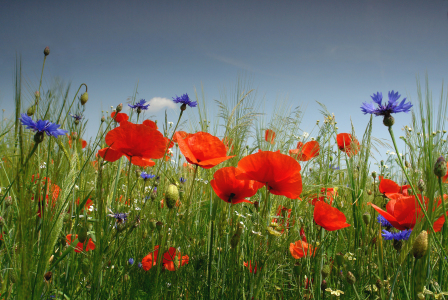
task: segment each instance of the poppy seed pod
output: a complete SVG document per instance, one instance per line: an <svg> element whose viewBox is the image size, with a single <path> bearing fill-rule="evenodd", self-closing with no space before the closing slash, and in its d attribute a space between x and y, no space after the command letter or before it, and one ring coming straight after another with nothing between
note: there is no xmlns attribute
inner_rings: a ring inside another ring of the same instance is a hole
<svg viewBox="0 0 448 300"><path fill-rule="evenodd" d="M50 53L50 49L47 45L47 47L45 47L44 52L43 52L45 56L48 56Z"/></svg>
<svg viewBox="0 0 448 300"><path fill-rule="evenodd" d="M443 156L440 156L435 164L434 169L434 174L438 177L442 177L446 175L447 171L447 165L445 160Z"/></svg>
<svg viewBox="0 0 448 300"><path fill-rule="evenodd" d="M166 203L169 209L171 209L175 207L176 202L179 198L179 194L177 186L173 184L169 184L167 189L166 192Z"/></svg>
<svg viewBox="0 0 448 300"><path fill-rule="evenodd" d="M80 98L81 105L85 105L87 103L88 99L88 93L86 92L82 94Z"/></svg>
<svg viewBox="0 0 448 300"><path fill-rule="evenodd" d="M377 174L374 170L371 174L372 177L375 181Z"/></svg>
<svg viewBox="0 0 448 300"><path fill-rule="evenodd" d="M413 245L413 249L412 249L414 257L417 259L421 258L422 257L426 254L428 247L428 235L426 230L423 230L417 237Z"/></svg>

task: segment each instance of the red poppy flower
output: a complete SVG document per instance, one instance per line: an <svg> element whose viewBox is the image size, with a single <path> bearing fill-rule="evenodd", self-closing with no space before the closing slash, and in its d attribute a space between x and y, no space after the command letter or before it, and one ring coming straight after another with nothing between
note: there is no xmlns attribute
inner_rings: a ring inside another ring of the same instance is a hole
<svg viewBox="0 0 448 300"><path fill-rule="evenodd" d="M250 273L256 274L258 270L261 270L261 266L259 269L257 263L258 262L255 262L255 266L256 267L252 268L251 260L248 262L243 262L243 266L248 268Z"/></svg>
<svg viewBox="0 0 448 300"><path fill-rule="evenodd" d="M92 205L93 201L89 198L86 202L84 206L83 210L88 211L86 212L90 214L91 212L90 213L89 209ZM80 203L80 198L78 198L76 202L76 203L79 207Z"/></svg>
<svg viewBox="0 0 448 300"><path fill-rule="evenodd" d="M75 135L77 135L77 133L73 132L72 133L70 137L67 133L67 137L69 138L68 143L69 141L69 146L71 149L72 145L72 140ZM87 141L86 141L81 138L80 139L79 137L78 142L81 143L82 149L84 149L87 145Z"/></svg>
<svg viewBox="0 0 448 300"><path fill-rule="evenodd" d="M176 133L178 133L182 139L184 139L190 136L192 134L189 134L184 131L176 131ZM177 143L178 142L177 139L179 137L175 134L173 137L173 142Z"/></svg>
<svg viewBox="0 0 448 300"><path fill-rule="evenodd" d="M163 260L163 264L164 268L170 271L174 271L182 266L189 263L189 259L188 255L182 256L180 252L177 253L176 249L174 247L170 247L168 251L164 253Z"/></svg>
<svg viewBox="0 0 448 300"><path fill-rule="evenodd" d="M123 121L128 121L129 117L127 114L123 113L118 113L115 119L114 120L119 123L121 123ZM111 113L111 116L113 119L116 113L115 111Z"/></svg>
<svg viewBox="0 0 448 300"><path fill-rule="evenodd" d="M300 235L303 242L307 242L306 234L305 233L303 225L300 230Z"/></svg>
<svg viewBox="0 0 448 300"><path fill-rule="evenodd" d="M271 221L275 223L276 223L280 226L281 230L282 234L283 233L285 229L289 229L290 227L290 220L292 209L288 209L288 208L281 205L279 205L277 211L276 216L283 217L281 218L275 218ZM293 224L295 223L293 222L292 222Z"/></svg>
<svg viewBox="0 0 448 300"><path fill-rule="evenodd" d="M142 122L142 124L149 127L157 130L158 128L157 124L154 121L150 120L146 120Z"/></svg>
<svg viewBox="0 0 448 300"><path fill-rule="evenodd" d="M264 185L256 181L250 180L240 180L235 178L235 172L236 168L232 166L219 169L214 174L214 179L210 181L210 183L217 196L228 203L236 204L244 202L251 203L253 202L244 199L246 198L254 196L258 190Z"/></svg>
<svg viewBox="0 0 448 300"><path fill-rule="evenodd" d="M163 157L166 147L166 140L160 132L148 126L141 124L136 124L126 121L122 121L120 126L108 132L105 139L106 143L109 147L104 148L98 151L98 154L106 160L112 162L117 160L124 155L134 164L143 167L152 166L156 164L150 158L158 159Z"/></svg>
<svg viewBox="0 0 448 300"><path fill-rule="evenodd" d="M176 131L175 136L178 142L179 148L189 163L199 166L205 169L209 169L235 156L226 156L226 148L223 142L218 138L206 132L198 132L183 139L181 134Z"/></svg>
<svg viewBox="0 0 448 300"><path fill-rule="evenodd" d="M55 184L52 183L50 178L44 177L41 183L41 187L43 190L46 184L47 188L46 192L42 191L37 191L38 195L38 210L37 215L41 218L45 208L45 204L41 197L41 195L45 193L46 195L46 203L48 206L49 202L49 197L50 195L52 200L51 202L51 206L53 209L56 205L56 202L58 198L59 194L61 190L59 186ZM38 173L35 181L35 175L32 175L32 182L36 184L38 183L39 175ZM32 196L30 200L34 200L34 196Z"/></svg>
<svg viewBox="0 0 448 300"><path fill-rule="evenodd" d="M295 149L289 150L289 154L296 159L300 161L307 161L319 155L319 151L320 151L319 145L317 141L310 141L304 144L302 142L298 142L297 147L297 149Z"/></svg>
<svg viewBox="0 0 448 300"><path fill-rule="evenodd" d="M78 235L77 234L73 235L74 234L68 234L66 237L66 241L69 246L72 242L74 242L78 237ZM86 251L93 250L95 249L95 245L92 239L93 238L90 238L86 246L85 252ZM84 248L84 243L78 242L77 246L75 247L74 251L78 253L82 252Z"/></svg>
<svg viewBox="0 0 448 300"><path fill-rule="evenodd" d="M270 143L272 144L276 143L275 142L276 133L273 130L269 129L268 128L265 132L265 140Z"/></svg>
<svg viewBox="0 0 448 300"><path fill-rule="evenodd" d="M350 157L357 154L359 150L360 146L360 145L356 138L352 137L352 135L347 133L341 133L337 135L337 140L338 148L342 151L343 151Z"/></svg>
<svg viewBox="0 0 448 300"><path fill-rule="evenodd" d="M155 266L157 262L157 258L159 249L159 245L158 244L155 248L153 252L151 252L142 259L142 268L146 271L150 270L153 266Z"/></svg>
<svg viewBox="0 0 448 300"><path fill-rule="evenodd" d="M291 254L295 259L299 259L305 256L314 256L317 249L310 245L306 242L302 240L299 240L294 243L290 243L290 247L289 249Z"/></svg>
<svg viewBox="0 0 448 300"><path fill-rule="evenodd" d="M242 180L255 180L266 185L270 192L271 193L277 195L283 195L291 199L298 199L302 191L302 180L300 172L301 168L300 164L293 158L280 153L280 151L275 152L269 151L260 151L258 153L252 154L242 158L238 163L237 169L235 173L235 178Z"/></svg>
<svg viewBox="0 0 448 300"><path fill-rule="evenodd" d="M392 180L383 178L383 176L379 176L379 180L380 182L379 187L379 191L387 196L390 194L399 193L406 196L408 195L408 190L411 186L407 185L400 186Z"/></svg>
<svg viewBox="0 0 448 300"><path fill-rule="evenodd" d="M325 198L329 199L330 205L332 205L334 198L337 194L337 188L321 188L321 194L324 195L326 190L326 197L324 196L319 196L315 194L311 196L314 197L311 202L312 205L314 205L319 201L325 201Z"/></svg>
<svg viewBox="0 0 448 300"><path fill-rule="evenodd" d="M314 215L314 221L320 226L329 231L333 231L348 227L352 225L346 223L346 218L344 214L336 208L335 208L328 204L323 201L319 201L315 204Z"/></svg>
<svg viewBox="0 0 448 300"><path fill-rule="evenodd" d="M386 206L386 211L371 203L368 203L394 227L400 230L411 229L415 226L416 222L422 219L424 215L417 200L414 195L409 196L405 196L399 193L389 193L387 198L391 199ZM440 231L444 222L444 216L441 216L434 224L434 229L436 232ZM417 195L422 202L427 207L429 199L426 197L422 198L421 194ZM440 198L437 205L438 207L441 203Z"/></svg>
<svg viewBox="0 0 448 300"><path fill-rule="evenodd" d="M166 137L165 138L166 142L168 146L168 148L172 148L174 146L174 142L172 139L170 142L170 139Z"/></svg>

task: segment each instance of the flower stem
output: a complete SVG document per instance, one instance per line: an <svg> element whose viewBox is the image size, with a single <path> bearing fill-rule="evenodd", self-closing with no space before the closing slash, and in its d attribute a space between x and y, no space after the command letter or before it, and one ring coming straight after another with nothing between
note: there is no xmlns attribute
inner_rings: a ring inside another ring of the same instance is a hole
<svg viewBox="0 0 448 300"><path fill-rule="evenodd" d="M440 248L443 253L444 256L447 256L447 254L441 243L435 234L435 232L431 222L427 214L427 212L420 199L407 173L400 155L399 154L398 148L395 140L393 131L392 126L389 126L388 129L397 154L400 166L401 167L412 190L414 196L416 200L417 200L422 212L423 212L425 218L428 223L429 227L434 235L437 244ZM442 263L446 263L444 259Z"/></svg>

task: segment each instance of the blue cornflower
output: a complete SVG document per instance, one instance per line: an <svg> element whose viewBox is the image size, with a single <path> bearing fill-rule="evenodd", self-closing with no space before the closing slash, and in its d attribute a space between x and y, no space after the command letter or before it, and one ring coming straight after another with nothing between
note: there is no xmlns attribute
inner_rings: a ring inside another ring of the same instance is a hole
<svg viewBox="0 0 448 300"><path fill-rule="evenodd" d="M125 222L127 219L127 214L125 213L113 213L110 209L108 210L112 213L107 216L114 217L118 223Z"/></svg>
<svg viewBox="0 0 448 300"><path fill-rule="evenodd" d="M145 99L141 99L140 101L133 105L129 104L127 105L130 107L134 109L137 109L137 113L139 113L143 110L147 110L149 108L150 104L145 105L146 103Z"/></svg>
<svg viewBox="0 0 448 300"><path fill-rule="evenodd" d="M74 114L76 115L74 115L70 113L69 115L73 118L76 119L74 120L79 122L82 118L83 120L83 116L81 115Z"/></svg>
<svg viewBox="0 0 448 300"><path fill-rule="evenodd" d="M187 180L186 178L180 177L180 183L184 184Z"/></svg>
<svg viewBox="0 0 448 300"><path fill-rule="evenodd" d="M378 223L379 223L384 227L393 227L390 222L381 215L378 215L377 219Z"/></svg>
<svg viewBox="0 0 448 300"><path fill-rule="evenodd" d="M387 104L382 105L382 93L378 92L371 97L374 103L365 103L361 106L361 110L366 114L374 114L377 116L390 116L391 113L408 112L413 105L410 103L405 103L406 99L405 97L399 104L397 101L401 96L396 92L395 94L393 90L388 93L389 100ZM375 102L379 106L375 109Z"/></svg>
<svg viewBox="0 0 448 300"><path fill-rule="evenodd" d="M23 123L21 124L27 126L26 129L31 129L35 132L39 133L43 133L45 132L48 136L52 136L56 138L60 135L65 135L68 131L60 129L57 129L61 126L59 125L51 122L47 120L39 120L36 122L31 119L26 113L22 113L21 116L20 121Z"/></svg>
<svg viewBox="0 0 448 300"><path fill-rule="evenodd" d="M401 231L396 233L392 232L389 232L383 229L382 232L382 237L386 240L408 240L412 231L412 229L409 229Z"/></svg>
<svg viewBox="0 0 448 300"><path fill-rule="evenodd" d="M133 265L134 261L133 257L132 259L131 257L128 261L129 264L132 265Z"/></svg>
<svg viewBox="0 0 448 300"><path fill-rule="evenodd" d="M175 98L173 97L174 104L175 103L182 103L181 110L185 110L187 105L191 107L195 107L197 106L197 102L195 101L191 101L189 98L188 94L185 94L180 97L178 97L177 94Z"/></svg>
<svg viewBox="0 0 448 300"><path fill-rule="evenodd" d="M329 168L330 168L334 170L340 170L340 167L335 165L329 164Z"/></svg>
<svg viewBox="0 0 448 300"><path fill-rule="evenodd" d="M140 174L141 178L142 178L146 181L147 179L151 179L155 177L155 175L149 174L143 171L142 173L141 171L141 176Z"/></svg>

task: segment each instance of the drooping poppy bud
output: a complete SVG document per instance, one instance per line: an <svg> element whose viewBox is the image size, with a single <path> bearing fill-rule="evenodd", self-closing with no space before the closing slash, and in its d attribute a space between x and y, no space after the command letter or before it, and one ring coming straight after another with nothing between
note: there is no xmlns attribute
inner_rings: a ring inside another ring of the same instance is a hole
<svg viewBox="0 0 448 300"><path fill-rule="evenodd" d="M370 224L371 216L368 212L364 213L362 216L363 220L366 225Z"/></svg>
<svg viewBox="0 0 448 300"><path fill-rule="evenodd" d="M27 111L27 115L30 116L34 115L35 111L35 105L33 105L29 107Z"/></svg>
<svg viewBox="0 0 448 300"><path fill-rule="evenodd" d="M417 237L413 245L413 249L412 249L414 257L417 259L421 258L422 257L426 254L428 247L428 235L426 230L423 230Z"/></svg>
<svg viewBox="0 0 448 300"><path fill-rule="evenodd" d="M322 275L323 278L327 278L329 275L331 271L330 267L329 265L325 265L323 266L321 271Z"/></svg>
<svg viewBox="0 0 448 300"><path fill-rule="evenodd" d="M356 282L356 278L353 273L349 271L348 273L347 271L347 275L346 278L348 283L350 284L354 284Z"/></svg>
<svg viewBox="0 0 448 300"><path fill-rule="evenodd" d="M88 93L86 92L82 94L80 98L81 105L85 105L87 103L88 99Z"/></svg>

